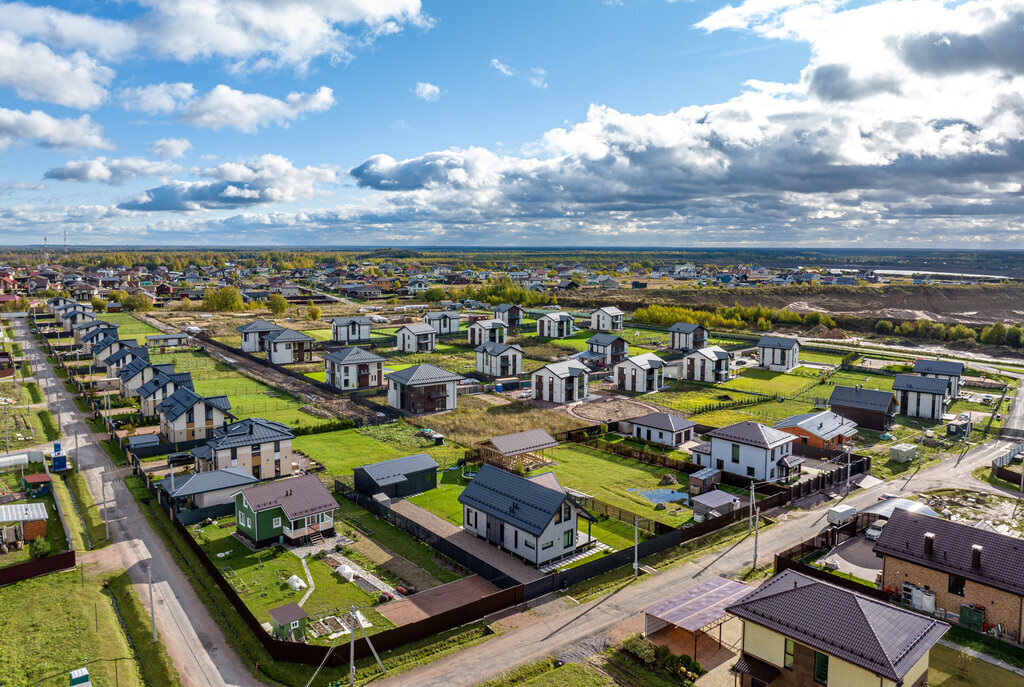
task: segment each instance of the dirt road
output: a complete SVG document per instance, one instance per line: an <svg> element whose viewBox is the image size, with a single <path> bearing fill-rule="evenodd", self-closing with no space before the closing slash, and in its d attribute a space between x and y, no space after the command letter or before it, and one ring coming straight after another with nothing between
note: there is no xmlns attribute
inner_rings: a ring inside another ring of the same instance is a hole
<svg viewBox="0 0 1024 687"><path fill-rule="evenodd" d="M38 381L54 416L58 417L65 434L64 447L71 450L73 461L78 461L87 485L103 516L108 520L113 543L106 548L82 553L86 565L107 569L127 571L143 604L149 606L147 574L152 572L157 629L186 687L255 686L262 684L253 679L226 641L220 629L196 596L188 580L167 553L162 541L150 528L123 481L123 470L116 471L104 449L95 442L91 431L61 382L57 379L36 342L28 333L26 324L19 322L15 326L26 353L35 367Z"/></svg>

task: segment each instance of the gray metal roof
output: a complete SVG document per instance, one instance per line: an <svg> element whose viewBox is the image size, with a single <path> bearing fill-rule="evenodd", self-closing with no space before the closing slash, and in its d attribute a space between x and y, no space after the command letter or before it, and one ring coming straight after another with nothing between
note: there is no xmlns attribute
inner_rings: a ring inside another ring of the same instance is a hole
<svg viewBox="0 0 1024 687"><path fill-rule="evenodd" d="M199 402L203 402L225 412L228 416L235 417L228 412L231 406L228 397L223 395L208 397L201 397L190 389L183 386L177 388L170 396L157 405L156 410L164 415L167 420L172 422Z"/></svg>
<svg viewBox="0 0 1024 687"><path fill-rule="evenodd" d="M404 329L416 335L436 333L436 330L428 324L422 323L413 323L405 325L395 332L397 333Z"/></svg>
<svg viewBox="0 0 1024 687"><path fill-rule="evenodd" d="M247 488L241 492L247 502L254 512L280 507L288 518L293 519L336 509L339 505L317 476L312 474L276 480Z"/></svg>
<svg viewBox="0 0 1024 687"><path fill-rule="evenodd" d="M495 306L491 308L493 312L506 312L514 308L518 308L519 306L512 304L503 303Z"/></svg>
<svg viewBox="0 0 1024 687"><path fill-rule="evenodd" d="M602 312L611 316L615 316L624 315L625 313L616 307L612 306L604 306L606 307L599 308L591 313L592 315L597 313Z"/></svg>
<svg viewBox="0 0 1024 687"><path fill-rule="evenodd" d="M172 371L160 371L156 376L139 387L138 392L141 398L148 398L169 383L173 382L177 386L183 387L194 390L190 372L176 373ZM157 368L166 367L163 365L158 365Z"/></svg>
<svg viewBox="0 0 1024 687"><path fill-rule="evenodd" d="M266 336L265 340L268 342L278 343L289 342L308 342L316 340L314 338L302 332L296 330L283 328L277 331L272 332Z"/></svg>
<svg viewBox="0 0 1024 687"><path fill-rule="evenodd" d="M457 499L460 503L483 512L534 536L541 535L568 496L564 493L485 463Z"/></svg>
<svg viewBox="0 0 1024 687"><path fill-rule="evenodd" d="M693 323L678 322L669 327L668 331L673 332L685 333L686 334L692 333L699 329L706 329L701 325Z"/></svg>
<svg viewBox="0 0 1024 687"><path fill-rule="evenodd" d="M523 353L522 348L517 344L509 344L493 342L485 342L473 350L476 352L483 352L489 355L495 356L499 356L510 350L514 350Z"/></svg>
<svg viewBox="0 0 1024 687"><path fill-rule="evenodd" d="M265 332L271 332L283 329L283 327L268 321L260 319L257 319L235 328L237 332L244 333L249 333L256 332L260 333Z"/></svg>
<svg viewBox="0 0 1024 687"><path fill-rule="evenodd" d="M160 441L159 435L154 433L147 434L132 436L128 437L128 444L130 449L146 446L158 445Z"/></svg>
<svg viewBox="0 0 1024 687"><path fill-rule="evenodd" d="M656 369L665 366L665 361L654 353L644 353L638 355L632 356L617 364L616 367L627 363L631 363L643 370Z"/></svg>
<svg viewBox="0 0 1024 687"><path fill-rule="evenodd" d="M696 495L691 498L691 503L699 504L709 509L716 509L722 506L739 501L739 497L734 494L724 491L716 489L702 494Z"/></svg>
<svg viewBox="0 0 1024 687"><path fill-rule="evenodd" d="M589 345L608 346L614 343L615 341L620 340L628 344L622 337L608 333L598 333L587 339L586 343Z"/></svg>
<svg viewBox="0 0 1024 687"><path fill-rule="evenodd" d="M372 323L369 317L363 316L359 316L355 317L339 317L331 320L332 324L342 327L346 327L353 323L360 325L371 325Z"/></svg>
<svg viewBox="0 0 1024 687"><path fill-rule="evenodd" d="M776 349L791 349L797 346L798 342L796 338L780 337L767 335L761 337L757 343L757 347L764 347Z"/></svg>
<svg viewBox="0 0 1024 687"><path fill-rule="evenodd" d="M420 453L357 467L352 470L363 470L379 487L404 482L409 473L431 470L435 470L439 467L437 462L428 455Z"/></svg>
<svg viewBox="0 0 1024 687"><path fill-rule="evenodd" d="M556 447L560 444L542 427L530 430L491 438L481 444L489 444L504 456L511 457L539 450Z"/></svg>
<svg viewBox="0 0 1024 687"><path fill-rule="evenodd" d="M890 391L867 389L860 389L853 387L836 385L833 390L829 400L829 405L875 411L885 412L894 401L894 394Z"/></svg>
<svg viewBox="0 0 1024 687"><path fill-rule="evenodd" d="M140 356L135 358L124 366L117 374L118 378L123 381L127 381L132 379L137 375L143 372L146 368L150 366L149 360Z"/></svg>
<svg viewBox="0 0 1024 687"><path fill-rule="evenodd" d="M147 341L157 341L177 339L187 339L188 335L184 333L174 333L168 334L147 335L146 338Z"/></svg>
<svg viewBox="0 0 1024 687"><path fill-rule="evenodd" d="M892 681L899 682L950 628L946 623L884 603L822 581L815 580L793 570L787 570L772 578L735 604L725 609L732 614L865 669Z"/></svg>
<svg viewBox="0 0 1024 687"><path fill-rule="evenodd" d="M561 361L563 362L550 363L543 366L541 370L547 370L556 376L562 378L571 376L576 377L587 374L588 370L585 366L580 363L573 361Z"/></svg>
<svg viewBox="0 0 1024 687"><path fill-rule="evenodd" d="M288 426L282 423L259 418L251 417L213 430L213 436L207 443L212 449L217 450L243 446L249 446L276 441L283 441L293 439L295 435Z"/></svg>
<svg viewBox="0 0 1024 687"><path fill-rule="evenodd" d="M121 325L112 325L104 321L94 318L94 319L78 323L72 326L72 330L90 330L97 327L107 326L116 328Z"/></svg>
<svg viewBox="0 0 1024 687"><path fill-rule="evenodd" d="M795 441L794 435L774 429L753 421L744 421L708 432L708 436L762 448L772 448Z"/></svg>
<svg viewBox="0 0 1024 687"><path fill-rule="evenodd" d="M460 380L461 376L447 371L431 364L420 364L395 372L390 373L385 377L404 385L420 385L437 384Z"/></svg>
<svg viewBox="0 0 1024 687"><path fill-rule="evenodd" d="M671 432L681 431L696 425L694 422L671 413L665 412L656 412L630 419L629 422L634 425L638 425Z"/></svg>
<svg viewBox="0 0 1024 687"><path fill-rule="evenodd" d="M897 510L902 510L926 515L938 518L939 514L923 503L919 501L901 498L890 498L879 501L872 505L861 510L860 513L872 515L882 519L890 519Z"/></svg>
<svg viewBox="0 0 1024 687"><path fill-rule="evenodd" d="M41 520L47 520L48 516L45 503L41 502L30 502L32 503L12 504L8 504L0 505L0 522L21 522Z"/></svg>
<svg viewBox="0 0 1024 687"><path fill-rule="evenodd" d="M817 437L827 440L839 436L852 436L856 431L857 426L855 422L833 412L823 410L816 412L795 415L778 422L773 427L781 429L798 427Z"/></svg>
<svg viewBox="0 0 1024 687"><path fill-rule="evenodd" d="M170 478L166 478L161 481L161 488L175 498L181 498L214 491L245 486L260 481L244 468L240 467L232 467L223 469L196 473L182 478L174 478L174 492L170 491L171 483Z"/></svg>
<svg viewBox="0 0 1024 687"><path fill-rule="evenodd" d="M712 577L679 593L659 601L643 609L644 614L652 616L693 633L698 632L709 624L724 618L727 614L725 607L748 593L751 588L744 584L722 577Z"/></svg>
<svg viewBox="0 0 1024 687"><path fill-rule="evenodd" d="M120 349L109 356L104 360L104 364L108 366L114 365L130 356L134 359L141 358L148 361L149 353L145 347L140 347L133 345L123 345Z"/></svg>
<svg viewBox="0 0 1024 687"><path fill-rule="evenodd" d="M911 391L936 395L944 395L948 388L949 382L946 378L938 377L927 377L910 374L897 374L894 380L893 385L893 391Z"/></svg>
<svg viewBox="0 0 1024 687"><path fill-rule="evenodd" d="M95 340L98 342L108 337L116 339L117 335L117 328L104 323L104 325L90 330L81 337L83 342L87 342Z"/></svg>
<svg viewBox="0 0 1024 687"><path fill-rule="evenodd" d="M357 347L345 347L329 353L323 356L324 360L330 361L337 364L354 364L384 362L386 359L365 349Z"/></svg>
<svg viewBox="0 0 1024 687"><path fill-rule="evenodd" d="M476 326L486 330L493 329L504 329L508 327L503 321L496 319L486 319L473 322L469 325L471 327Z"/></svg>
<svg viewBox="0 0 1024 687"><path fill-rule="evenodd" d="M456 313L448 311L432 311L430 312L424 313L423 318L425 321L442 320L454 319L457 320L461 317Z"/></svg>
<svg viewBox="0 0 1024 687"><path fill-rule="evenodd" d="M574 320L571 314L563 311L558 312L548 313L542 315L539 319L551 319L557 321L566 321L573 322Z"/></svg>
<svg viewBox="0 0 1024 687"><path fill-rule="evenodd" d="M919 374L934 374L955 377L963 376L964 364L960 362L949 361L930 359L916 359L913 371Z"/></svg>

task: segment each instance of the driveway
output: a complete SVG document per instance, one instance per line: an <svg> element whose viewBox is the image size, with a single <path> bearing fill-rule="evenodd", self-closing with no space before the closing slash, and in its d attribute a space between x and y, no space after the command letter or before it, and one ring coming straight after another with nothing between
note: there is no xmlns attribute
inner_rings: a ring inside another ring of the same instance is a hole
<svg viewBox="0 0 1024 687"><path fill-rule="evenodd" d="M875 582L877 573L881 571L882 565L881 559L876 557L873 551L874 543L861 536L842 542L820 559L819 564L828 561L835 561L838 565L838 570L870 582Z"/></svg>

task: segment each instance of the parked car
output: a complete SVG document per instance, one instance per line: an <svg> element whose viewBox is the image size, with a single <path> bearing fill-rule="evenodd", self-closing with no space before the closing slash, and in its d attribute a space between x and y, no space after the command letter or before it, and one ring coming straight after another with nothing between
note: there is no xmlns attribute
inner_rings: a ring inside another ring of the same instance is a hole
<svg viewBox="0 0 1024 687"><path fill-rule="evenodd" d="M864 535L867 540L872 541L877 541L886 522L884 519L878 519L870 525Z"/></svg>

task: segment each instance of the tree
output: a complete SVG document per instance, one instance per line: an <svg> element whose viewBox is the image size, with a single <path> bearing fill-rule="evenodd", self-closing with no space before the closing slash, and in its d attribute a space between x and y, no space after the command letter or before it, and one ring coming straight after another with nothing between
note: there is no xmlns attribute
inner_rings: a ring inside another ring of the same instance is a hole
<svg viewBox="0 0 1024 687"><path fill-rule="evenodd" d="M51 547L49 542L43 537L39 537L32 540L29 545L29 554L31 559L39 559L44 558L50 555Z"/></svg>
<svg viewBox="0 0 1024 687"><path fill-rule="evenodd" d="M204 293L202 308L207 311L219 311L236 312L244 309L244 303L240 293L236 287L229 286L218 289L207 289Z"/></svg>
<svg viewBox="0 0 1024 687"><path fill-rule="evenodd" d="M1024 347L1024 330L1018 325L1014 325L1006 329L1005 344L1012 347L1019 348Z"/></svg>
<svg viewBox="0 0 1024 687"><path fill-rule="evenodd" d="M321 315L321 308L315 305L307 306L306 312L306 316L308 320L315 321L320 319Z"/></svg>
<svg viewBox="0 0 1024 687"><path fill-rule="evenodd" d="M127 311L134 312L146 312L152 310L153 306L152 300L147 296L141 293L128 296L121 302L123 306Z"/></svg>
<svg viewBox="0 0 1024 687"><path fill-rule="evenodd" d="M758 330L765 332L772 330L772 322L764 317L758 319L756 325Z"/></svg>
<svg viewBox="0 0 1024 687"><path fill-rule="evenodd" d="M446 297L446 291L440 287L431 287L422 293L423 300L427 302L438 302Z"/></svg>
<svg viewBox="0 0 1024 687"><path fill-rule="evenodd" d="M289 305L285 298L280 293L271 294L267 302L267 306L272 313L277 316L283 315L288 309Z"/></svg>
<svg viewBox="0 0 1024 687"><path fill-rule="evenodd" d="M891 335L894 330L894 326L892 322L884 319L876 322L874 330L877 334L884 335Z"/></svg>
<svg viewBox="0 0 1024 687"><path fill-rule="evenodd" d="M1001 323L996 323L984 328L980 336L980 341L985 344L1000 345L1004 343L1006 336L1006 327Z"/></svg>
<svg viewBox="0 0 1024 687"><path fill-rule="evenodd" d="M101 313L106 311L106 301L98 297L95 296L91 298L90 302L93 308L96 313Z"/></svg>

